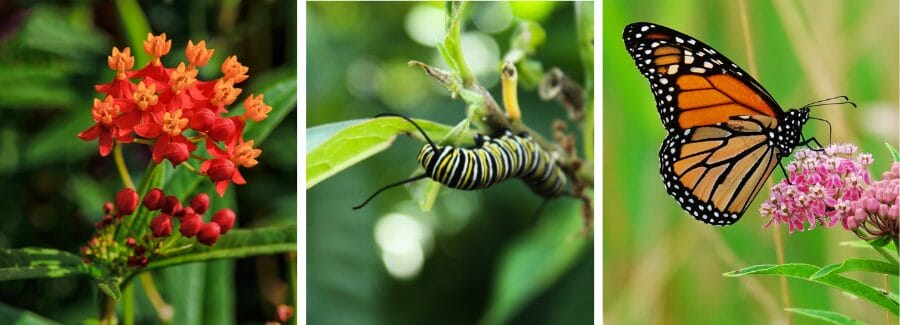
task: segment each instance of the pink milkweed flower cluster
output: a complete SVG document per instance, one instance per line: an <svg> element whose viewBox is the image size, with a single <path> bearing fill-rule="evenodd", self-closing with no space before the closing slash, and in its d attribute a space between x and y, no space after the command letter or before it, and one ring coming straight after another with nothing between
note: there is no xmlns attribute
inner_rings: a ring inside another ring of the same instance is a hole
<svg viewBox="0 0 900 325"><path fill-rule="evenodd" d="M900 224L897 219L900 215L900 162L894 162L889 171L884 172L880 181L876 181L867 189L863 192L860 198L849 205L843 224L846 229L857 232L860 237L869 240L887 236L895 238L900 234Z"/></svg>
<svg viewBox="0 0 900 325"><path fill-rule="evenodd" d="M795 159L787 167L790 176L771 188L769 198L760 208L760 215L770 218L764 227L771 225L788 224L790 234L797 230L804 231L804 224L808 224L810 230L821 224L831 228L846 218L848 209L852 203L860 199L867 185L872 183L867 167L873 162L872 155L865 153L855 155L857 147L851 144L833 144L821 150L802 149L795 153Z"/></svg>

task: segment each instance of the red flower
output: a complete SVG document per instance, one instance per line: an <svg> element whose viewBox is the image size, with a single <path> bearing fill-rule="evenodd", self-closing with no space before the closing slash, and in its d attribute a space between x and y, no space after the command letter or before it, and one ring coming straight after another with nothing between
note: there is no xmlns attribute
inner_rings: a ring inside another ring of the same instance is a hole
<svg viewBox="0 0 900 325"><path fill-rule="evenodd" d="M143 200L143 204L148 210L153 211L162 208L163 204L164 196L164 192L158 188L154 188L148 192Z"/></svg>
<svg viewBox="0 0 900 325"><path fill-rule="evenodd" d="M90 141L99 138L99 149L102 156L107 156L110 152L112 148L114 139L120 142L131 142L133 139L130 134L131 130L134 125L129 121L120 117L122 112L131 109L127 102L116 99L108 95L101 101L95 98L92 108L92 115L95 122L95 125L79 133L78 136L81 140Z"/></svg>

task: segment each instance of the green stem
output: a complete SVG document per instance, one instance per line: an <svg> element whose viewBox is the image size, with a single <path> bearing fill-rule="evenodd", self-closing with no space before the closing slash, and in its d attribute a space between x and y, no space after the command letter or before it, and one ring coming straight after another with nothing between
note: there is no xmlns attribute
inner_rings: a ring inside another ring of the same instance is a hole
<svg viewBox="0 0 900 325"><path fill-rule="evenodd" d="M459 74L463 81L464 86L468 88L474 85L476 79L467 65L463 56L461 42L461 30L462 14L467 6L467 2L449 1L446 6L448 21L446 30L447 34L443 45L452 62L448 62Z"/></svg>
<svg viewBox="0 0 900 325"><path fill-rule="evenodd" d="M171 322L173 314L172 307L165 302L162 297L156 289L153 281L152 276L149 272L143 272L138 276L148 299L156 310L161 323L167 323Z"/></svg>
<svg viewBox="0 0 900 325"><path fill-rule="evenodd" d="M890 262L896 265L900 265L900 260L897 255L895 255L890 252L884 247L871 246Z"/></svg>
<svg viewBox="0 0 900 325"><path fill-rule="evenodd" d="M124 323L127 325L131 325L135 324L135 314L133 285L130 284L125 287L122 300L123 304L123 313Z"/></svg>
<svg viewBox="0 0 900 325"><path fill-rule="evenodd" d="M100 300L100 323L107 325L117 324L116 309L116 301L106 294L102 293L98 295Z"/></svg>
<svg viewBox="0 0 900 325"><path fill-rule="evenodd" d="M137 0L117 0L115 2L123 25L125 29L127 38L132 48L132 53L135 57L136 61L136 67L144 64L150 60L149 55L142 50L142 44L148 32L151 32L149 23L140 6Z"/></svg>
<svg viewBox="0 0 900 325"><path fill-rule="evenodd" d="M129 173L123 157L122 150L122 144L117 142L114 146L114 158L116 166L124 185L129 188L135 189L136 188L132 179Z"/></svg>

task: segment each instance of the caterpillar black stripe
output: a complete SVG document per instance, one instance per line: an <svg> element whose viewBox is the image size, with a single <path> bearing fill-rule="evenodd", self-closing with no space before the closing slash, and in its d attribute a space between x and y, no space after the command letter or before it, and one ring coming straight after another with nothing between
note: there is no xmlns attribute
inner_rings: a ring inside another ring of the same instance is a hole
<svg viewBox="0 0 900 325"><path fill-rule="evenodd" d="M427 177L449 187L464 190L482 189L504 181L512 177L521 179L526 182L532 191L545 198L553 198L561 195L566 185L566 177L553 158L545 151L527 134L516 135L507 130L503 135L494 138L479 134L475 136L475 148L460 148L448 145L444 146L437 146L418 125L409 118L401 115L385 113L375 117L391 116L403 118L411 123L418 129L428 142L419 152L416 159L424 169L425 173L381 188L361 204L353 208L358 209L362 207L383 190Z"/></svg>

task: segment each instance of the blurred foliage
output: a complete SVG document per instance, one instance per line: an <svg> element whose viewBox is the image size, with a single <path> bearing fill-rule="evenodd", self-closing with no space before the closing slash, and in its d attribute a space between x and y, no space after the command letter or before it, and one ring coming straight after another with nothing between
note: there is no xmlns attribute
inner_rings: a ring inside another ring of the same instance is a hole
<svg viewBox="0 0 900 325"><path fill-rule="evenodd" d="M844 106L815 108L811 115L831 121L832 142L853 142L876 157L870 172L879 176L892 161L884 143L897 147L898 139L898 2L891 0L861 2L747 1L751 49L745 43L738 4L704 0L670 2L648 1L605 1L603 9L603 94L604 206L603 281L604 321L617 324L691 323L701 319L706 323L741 323L752 324L784 322L788 317L784 307L800 307L836 311L870 323L884 323L884 310L827 287L789 278L790 306L783 306L777 277L740 279L722 277L722 273L750 265L777 263L772 232L782 232L786 262L828 265L853 257L881 259L874 251L837 245L856 236L837 227L787 235L786 229L761 227L767 221L759 217L758 208L769 192L763 189L740 222L725 228L713 228L692 220L667 194L658 176L658 148L665 135L648 86L625 49L621 37L625 25L639 21L657 22L703 40L751 72L750 52L759 71L753 74L784 108L796 107L824 98L846 94L860 106L857 110ZM803 132L828 142L829 134L826 124L810 121ZM877 287L885 286L881 275L855 273L852 277ZM814 319L794 316L795 324L817 324ZM776 170L772 177L776 182L784 176ZM897 288L896 278L890 278L891 288Z"/></svg>
<svg viewBox="0 0 900 325"><path fill-rule="evenodd" d="M397 188L382 193L361 210L350 210L381 186L407 178L418 168L415 157L423 142L400 136L389 148L325 180L307 191L307 321L311 323L344 324L373 323L504 323L508 322L587 323L593 319L592 241L581 236L580 202L567 198L551 200L538 216L534 215L542 200L516 179L477 191L442 190L431 210L424 213L411 193L421 193L428 180L411 184L412 190ZM450 98L448 91L418 68L406 65L412 59L448 70L435 45L444 40L444 7L438 3L307 3L307 128L371 117L379 113L393 112L452 126L466 117L466 103ZM574 21L575 9L571 3L472 3L466 7L461 42L463 56L474 77L500 100L500 60L510 49L511 37L524 18L541 25L545 38L531 58L548 68L557 66L578 82L585 80ZM557 104L540 101L535 89L518 89L525 124L549 139L553 119L565 120L565 111ZM325 146L322 137L312 138L316 151ZM398 251L415 253L397 257ZM332 128L350 126L345 122Z"/></svg>
<svg viewBox="0 0 900 325"><path fill-rule="evenodd" d="M137 59L136 68L147 62L140 43L148 28L155 33L165 32L173 41L172 54L163 60L182 60L186 41L204 39L216 52L211 62L199 72L202 80L219 74L218 67L227 55L236 54L252 75L240 99L254 90L296 74L296 3L292 1L243 2L237 1L147 1L143 0L54 2L15 1L0 3L0 96L0 185L0 210L4 211L4 222L0 227L0 248L42 246L75 253L93 231L93 224L102 217L101 204L112 199L121 186L112 159L98 157L96 142L83 142L74 135L91 125L90 104L97 94L92 85L109 81L114 76L105 63L112 46L130 46ZM155 271L156 284L164 299L175 307L174 324L261 322L272 319L277 303L293 304L293 257L285 255L191 264ZM277 128L258 131L272 135L261 148L260 165L243 173L249 184L231 189L223 200L214 195L213 205L235 204L241 227L295 224L296 207L296 113L287 114ZM0 319L9 319L23 310L30 310L20 321L41 321L40 315L67 324L97 317L97 290L87 276L60 279L0 282ZM156 323L158 318L137 280L123 293L134 297L133 311L138 323ZM134 178L141 178L149 159L149 149L140 145L126 145L125 157ZM212 185L202 181L198 189L212 194ZM269 101L293 100L267 97Z"/></svg>

